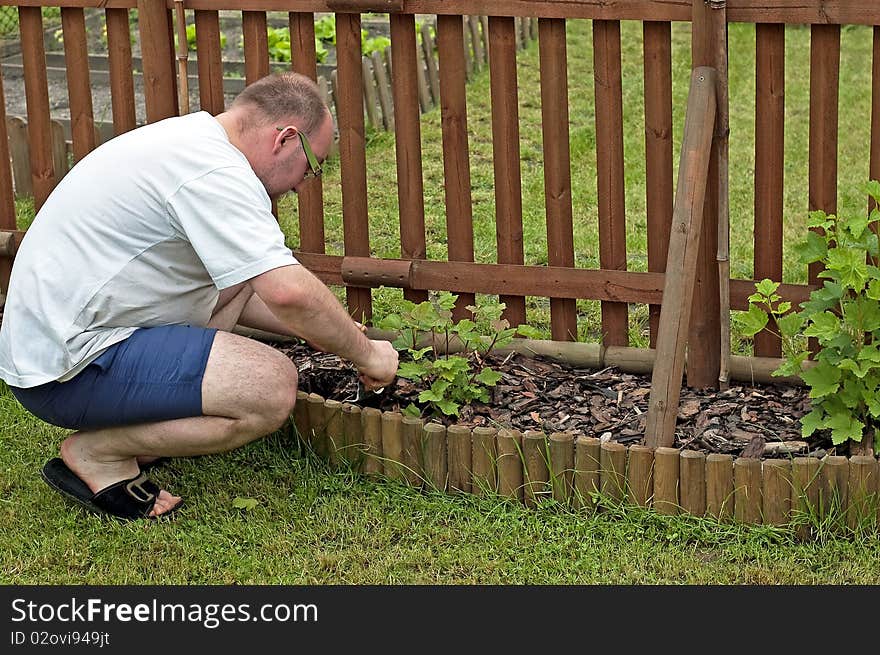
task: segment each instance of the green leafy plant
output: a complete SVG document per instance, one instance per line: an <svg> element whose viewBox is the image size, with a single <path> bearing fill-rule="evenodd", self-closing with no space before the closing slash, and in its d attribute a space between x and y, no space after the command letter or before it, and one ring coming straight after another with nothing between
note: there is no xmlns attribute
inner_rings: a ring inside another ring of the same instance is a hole
<svg viewBox="0 0 880 655"><path fill-rule="evenodd" d="M424 403L433 415L458 416L462 406L477 400L489 402L489 388L494 386L502 376L486 364L486 357L494 349L508 344L516 332L501 315L505 307L503 303L468 306L474 318L453 322L452 311L458 296L445 291L430 300L419 303L404 301L402 313L388 315L377 324L379 328L398 332L399 336L393 342L394 347L406 354L399 365L398 376L421 383L423 388L418 397L419 403ZM422 412L414 403L403 411L419 417ZM460 353L451 353L450 348L456 340L461 347Z"/></svg>
<svg viewBox="0 0 880 655"><path fill-rule="evenodd" d="M749 297L749 310L739 317L738 324L744 335L751 336L766 328L772 317L778 330L770 329L782 339L784 362L773 374L779 376L799 375L810 389L813 410L802 418L802 435L806 437L821 429L829 429L834 445L873 437L875 449L880 445L875 428L880 412L880 269L877 265L880 257L877 230L880 225L880 212L875 207L869 215L837 216L820 211L810 212L807 238L795 247L801 264L821 263L825 269L818 276L824 281L796 311L777 294L779 283L764 279L756 284L756 292ZM864 192L880 204L880 181L871 181L864 186ZM808 365L809 354L808 338L814 338L818 344L815 363Z"/></svg>
<svg viewBox="0 0 880 655"><path fill-rule="evenodd" d="M382 52L391 45L391 39L385 36L368 37L366 30L362 30L362 37L361 41L362 49L362 54L365 56L370 56L374 51Z"/></svg>
<svg viewBox="0 0 880 655"><path fill-rule="evenodd" d="M317 40L335 45L336 39L336 30L335 17L332 15L326 15L315 22L315 36Z"/></svg>
<svg viewBox="0 0 880 655"><path fill-rule="evenodd" d="M285 27L277 28L267 27L267 40L269 57L270 61L283 63L291 61L291 49L289 28ZM242 35L239 40L239 48L244 50L244 36Z"/></svg>
<svg viewBox="0 0 880 655"><path fill-rule="evenodd" d="M196 32L196 24L189 24L186 28L187 46L189 51L196 51L197 47ZM220 32L220 45L221 49L225 48L227 43L227 38L224 32ZM177 37L175 33L175 46L177 43Z"/></svg>

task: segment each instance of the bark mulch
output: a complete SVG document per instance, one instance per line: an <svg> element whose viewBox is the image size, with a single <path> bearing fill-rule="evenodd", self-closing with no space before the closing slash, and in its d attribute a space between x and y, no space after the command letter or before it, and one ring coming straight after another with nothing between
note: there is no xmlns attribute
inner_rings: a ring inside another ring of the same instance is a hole
<svg viewBox="0 0 880 655"><path fill-rule="evenodd" d="M490 356L487 363L502 375L488 404L477 402L462 409L460 418L432 416L423 411L423 418L438 420L446 425L456 423L469 426L511 427L520 430L564 431L632 445L642 443L651 385L651 376L627 373L613 367L597 370L572 367L556 361L511 353L503 356ZM682 388L674 446L711 453L724 453L739 457L771 458L836 454L828 435L816 434L807 439L801 437L800 418L811 410L807 388L769 384L753 385L736 382L725 391ZM419 404L417 398L420 388L408 380L398 378L393 386L362 401L357 401L357 375L352 365L331 354L317 352L301 343L273 343L298 365L300 390L330 399L376 407L381 410L399 411L411 403Z"/></svg>

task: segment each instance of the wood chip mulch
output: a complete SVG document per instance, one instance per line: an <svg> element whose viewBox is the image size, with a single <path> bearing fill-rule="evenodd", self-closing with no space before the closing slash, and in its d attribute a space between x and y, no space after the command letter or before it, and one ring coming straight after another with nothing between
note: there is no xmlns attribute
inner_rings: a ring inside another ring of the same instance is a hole
<svg viewBox="0 0 880 655"><path fill-rule="evenodd" d="M564 431L632 445L642 443L651 387L650 376L627 373L613 367L600 370L576 368L551 360L512 353L505 356L490 356L488 363L503 376L493 390L490 404L476 403L462 409L460 418L434 417L423 411L423 417L470 426L510 427L520 430ZM711 453L724 453L739 457L769 458L799 456L821 457L835 452L828 435L815 434L808 439L801 438L800 418L810 410L808 390L802 387L775 385L745 385L734 381L734 385L723 391L682 388L674 446ZM393 387L357 402L357 377L354 367L334 355L317 352L300 343L271 344L286 353L297 365L300 376L300 390L330 399L397 411L416 401L420 388L408 380L398 378Z"/></svg>

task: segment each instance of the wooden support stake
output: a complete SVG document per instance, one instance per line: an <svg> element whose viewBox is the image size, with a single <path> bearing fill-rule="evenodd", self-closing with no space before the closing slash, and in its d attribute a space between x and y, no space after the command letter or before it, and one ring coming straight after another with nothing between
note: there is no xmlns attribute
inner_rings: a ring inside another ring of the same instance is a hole
<svg viewBox="0 0 880 655"><path fill-rule="evenodd" d="M432 422L424 425L424 444L423 448L424 456L424 465L426 481L434 490L445 491L447 487L448 471L446 427L438 423Z"/></svg>
<svg viewBox="0 0 880 655"><path fill-rule="evenodd" d="M439 73L438 68L434 40L431 34L431 27L428 23L424 23L421 28L421 47L423 52L432 100L432 106L438 105L440 101Z"/></svg>
<svg viewBox="0 0 880 655"><path fill-rule="evenodd" d="M720 521L726 521L733 518L734 502L733 458L731 454L711 453L706 458L706 497L707 513Z"/></svg>
<svg viewBox="0 0 880 655"><path fill-rule="evenodd" d="M655 366L653 371L645 438L645 445L670 447L674 441L674 433L684 367L685 350L695 279L703 209L715 116L715 71L701 66L694 70L691 81L678 177L657 344Z"/></svg>
<svg viewBox="0 0 880 655"><path fill-rule="evenodd" d="M550 477L553 498L558 502L566 504L571 500L573 490L574 456L574 434L567 432L555 432L549 436Z"/></svg>
<svg viewBox="0 0 880 655"><path fill-rule="evenodd" d="M873 456L857 455L849 458L848 496L849 500L847 512L847 525L852 530L873 529L876 524L877 516L878 470L878 462Z"/></svg>
<svg viewBox="0 0 880 655"><path fill-rule="evenodd" d="M823 519L829 517L843 519L848 505L848 495L849 463L847 458L843 456L827 456L823 459L820 474L820 497L819 501L820 515Z"/></svg>
<svg viewBox="0 0 880 655"><path fill-rule="evenodd" d="M681 452L680 473L680 503L683 511L693 516L702 517L706 512L706 500L705 453L691 450L685 450Z"/></svg>
<svg viewBox="0 0 880 655"><path fill-rule="evenodd" d="M630 503L643 507L648 507L653 493L653 473L654 451L646 446L637 444L630 447L628 451L627 474L627 498Z"/></svg>
<svg viewBox="0 0 880 655"><path fill-rule="evenodd" d="M627 450L625 446L619 442L610 441L602 443L600 451L600 490L604 496L611 498L617 501L623 501L626 496L626 464Z"/></svg>
<svg viewBox="0 0 880 655"><path fill-rule="evenodd" d="M378 96L376 88L375 78L372 70L371 59L367 57L362 57L364 101L367 118L370 128L378 129L381 125L377 107L378 105Z"/></svg>
<svg viewBox="0 0 880 655"><path fill-rule="evenodd" d="M762 490L763 504L763 524L780 526L786 525L790 519L792 484L791 479L791 466L788 459L768 459L763 462L763 486Z"/></svg>
<svg viewBox="0 0 880 655"><path fill-rule="evenodd" d="M469 32L474 52L474 57L473 68L475 72L481 72L486 63L485 52L480 31L479 19L472 15L467 17L467 28Z"/></svg>
<svg viewBox="0 0 880 655"><path fill-rule="evenodd" d="M797 536L804 541L811 536L811 527L819 518L819 501L821 481L820 474L820 459L813 457L799 457L792 460L792 492L793 498L792 519L796 524Z"/></svg>
<svg viewBox="0 0 880 655"><path fill-rule="evenodd" d="M471 493L471 459L472 455L471 432L470 428L460 425L452 425L447 428L448 476L449 474L448 489L451 493Z"/></svg>
<svg viewBox="0 0 880 655"><path fill-rule="evenodd" d="M365 475L372 476L380 475L383 471L382 458L383 454L382 447L382 414L379 409L371 407L364 407L361 414L364 448L364 455L362 471Z"/></svg>
<svg viewBox="0 0 880 655"><path fill-rule="evenodd" d="M498 494L523 501L524 495L523 476L524 462L522 447L522 434L519 430L511 429L502 429L497 434L497 458L498 480Z"/></svg>
<svg viewBox="0 0 880 655"><path fill-rule="evenodd" d="M385 477L402 483L405 479L401 466L403 457L403 435L402 416L399 412L385 411L382 415L382 436L383 470Z"/></svg>
<svg viewBox="0 0 880 655"><path fill-rule="evenodd" d="M600 477L601 441L597 438L579 435L575 441L575 450L574 495L573 499L575 506L588 509L595 509L594 494L599 491L601 481Z"/></svg>
<svg viewBox="0 0 880 655"><path fill-rule="evenodd" d="M365 449L363 431L362 410L360 406L345 402L342 407L342 426L343 434L342 443L343 447L340 453L342 461L351 466L353 470L359 472L363 471Z"/></svg>
<svg viewBox="0 0 880 655"><path fill-rule="evenodd" d="M547 437L542 431L526 430L523 436L524 486L524 502L527 507L536 507L540 501L548 495L550 475L549 471Z"/></svg>
<svg viewBox="0 0 880 655"><path fill-rule="evenodd" d="M654 489L653 506L659 513L667 515L677 515L680 509L679 500L680 454L680 449L668 447L660 447L654 450Z"/></svg>
<svg viewBox="0 0 880 655"><path fill-rule="evenodd" d="M338 467L343 461L344 443L343 441L344 437L342 413L342 403L337 400L329 399L325 401L324 407L326 427L326 434L329 459L331 467Z"/></svg>
<svg viewBox="0 0 880 655"><path fill-rule="evenodd" d="M385 131L394 131L394 114L392 94L388 73L382 56L378 51L374 51L371 55L373 73L378 93L378 99L382 114L382 123Z"/></svg>
<svg viewBox="0 0 880 655"><path fill-rule="evenodd" d="M471 457L472 469L472 480L471 484L472 492L476 495L482 495L493 494L497 492L496 462L497 461L496 428L478 426L472 430L472 453Z"/></svg>
<svg viewBox="0 0 880 655"><path fill-rule="evenodd" d="M753 525L760 524L762 520L762 471L761 460L750 458L737 458L734 462L735 508L734 514L737 521L743 523Z"/></svg>
<svg viewBox="0 0 880 655"><path fill-rule="evenodd" d="M422 441L424 422L421 418L409 416L403 416L402 422L403 426L402 437L402 455L403 475L408 485L415 487L421 487L424 480L424 473L423 464L424 458Z"/></svg>
<svg viewBox="0 0 880 655"><path fill-rule="evenodd" d="M177 23L178 41L177 53L178 69L179 108L181 115L190 114L189 97L188 72L187 68L188 56L188 48L187 31L185 13L184 0L174 0L176 23Z"/></svg>
<svg viewBox="0 0 880 655"><path fill-rule="evenodd" d="M329 449L327 443L325 414L324 411L324 398L315 393L310 393L307 398L309 423L309 440L316 455L320 458L326 460L329 456Z"/></svg>
<svg viewBox="0 0 880 655"><path fill-rule="evenodd" d="M308 393L298 390L296 403L294 407L294 424L297 434L298 441L301 448L305 448L310 441L309 434L309 422Z"/></svg>

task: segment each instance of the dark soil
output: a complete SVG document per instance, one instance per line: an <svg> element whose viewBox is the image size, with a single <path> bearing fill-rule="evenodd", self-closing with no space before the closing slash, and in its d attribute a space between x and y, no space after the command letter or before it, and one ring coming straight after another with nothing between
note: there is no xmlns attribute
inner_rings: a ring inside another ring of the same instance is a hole
<svg viewBox="0 0 880 655"><path fill-rule="evenodd" d="M577 368L544 358L532 358L513 353L503 356L490 356L487 363L503 376L493 391L491 403L477 403L463 408L459 419L431 415L425 408L421 416L448 424L456 423L469 426L511 427L520 430L564 431L632 445L642 443L651 385L650 376L631 374L612 367L600 370ZM739 457L759 457L822 456L836 453L827 435L816 434L806 440L801 437L800 418L810 410L807 388L793 386L737 384L724 391L682 388L674 446L711 453L724 453ZM316 352L304 344L274 343L275 347L286 353L297 365L300 376L300 390L322 397L385 410L400 411L411 403L419 405L417 398L421 389L408 380L400 378L390 387L361 401L356 401L358 383L355 368L334 355Z"/></svg>

